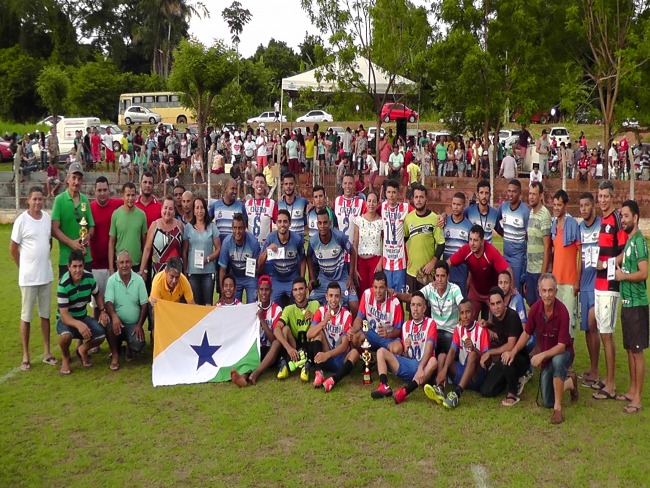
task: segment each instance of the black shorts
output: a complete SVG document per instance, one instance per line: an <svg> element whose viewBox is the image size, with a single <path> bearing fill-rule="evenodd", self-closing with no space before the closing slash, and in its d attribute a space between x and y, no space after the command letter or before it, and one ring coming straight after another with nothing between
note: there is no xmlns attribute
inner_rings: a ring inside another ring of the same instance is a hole
<svg viewBox="0 0 650 488"><path fill-rule="evenodd" d="M418 281L416 277L412 276L407 273L406 278L406 284L408 289L408 293L412 294L416 291L417 291L421 290L424 286L423 284Z"/></svg>
<svg viewBox="0 0 650 488"><path fill-rule="evenodd" d="M440 329L437 333L437 339L438 339L435 353L437 358L440 354L447 354L450 349L453 337L452 333Z"/></svg>
<svg viewBox="0 0 650 488"><path fill-rule="evenodd" d="M640 352L648 348L650 331L649 308L647 304L646 306L626 307L621 307L621 319L623 334L623 345L624 349L634 352Z"/></svg>

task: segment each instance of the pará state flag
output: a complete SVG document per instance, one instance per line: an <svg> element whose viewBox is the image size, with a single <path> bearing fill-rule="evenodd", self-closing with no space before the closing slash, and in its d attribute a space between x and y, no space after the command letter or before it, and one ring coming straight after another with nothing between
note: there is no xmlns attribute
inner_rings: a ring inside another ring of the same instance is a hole
<svg viewBox="0 0 650 488"><path fill-rule="evenodd" d="M212 307L177 303L158 299L154 306L155 324L152 375L153 386L230 381L230 370L235 369L240 373L253 371L260 364L260 328L257 316L258 308L256 303L245 305Z"/></svg>

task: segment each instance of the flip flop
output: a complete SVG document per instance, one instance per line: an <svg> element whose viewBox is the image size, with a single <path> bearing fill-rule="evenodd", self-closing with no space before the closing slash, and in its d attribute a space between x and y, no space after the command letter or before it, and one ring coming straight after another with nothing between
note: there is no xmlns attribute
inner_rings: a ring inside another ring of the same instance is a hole
<svg viewBox="0 0 650 488"><path fill-rule="evenodd" d="M593 394L592 393L592 398L596 400L613 400L616 398L615 393L611 394L605 390L601 390Z"/></svg>
<svg viewBox="0 0 650 488"><path fill-rule="evenodd" d="M581 383L582 386L588 388L593 389L593 385L597 383L597 380L583 379Z"/></svg>
<svg viewBox="0 0 650 488"><path fill-rule="evenodd" d="M628 395L624 394L620 395L617 395L615 399L618 401L625 401L630 402L633 400Z"/></svg>
<svg viewBox="0 0 650 488"><path fill-rule="evenodd" d="M519 397L515 396L509 396L501 402L501 405L505 407L511 407L519 403L520 399Z"/></svg>
<svg viewBox="0 0 650 488"><path fill-rule="evenodd" d="M109 367L111 371L118 371L120 368L119 364L115 364L111 363Z"/></svg>
<svg viewBox="0 0 650 488"><path fill-rule="evenodd" d="M591 386L592 389L595 390L602 390L605 386L605 384L601 381L595 381Z"/></svg>
<svg viewBox="0 0 650 488"><path fill-rule="evenodd" d="M52 356L50 356L48 357L43 359L42 363L48 364L52 366L56 366L58 365L58 361Z"/></svg>
<svg viewBox="0 0 650 488"><path fill-rule="evenodd" d="M20 366L20 369L24 371L28 371L31 369L31 365L30 361L23 361Z"/></svg>
<svg viewBox="0 0 650 488"><path fill-rule="evenodd" d="M636 406L628 405L622 410L627 414L634 414L639 413L639 412L642 408L642 406Z"/></svg>
<svg viewBox="0 0 650 488"><path fill-rule="evenodd" d="M72 374L70 369L66 370L60 369L59 373L64 376Z"/></svg>

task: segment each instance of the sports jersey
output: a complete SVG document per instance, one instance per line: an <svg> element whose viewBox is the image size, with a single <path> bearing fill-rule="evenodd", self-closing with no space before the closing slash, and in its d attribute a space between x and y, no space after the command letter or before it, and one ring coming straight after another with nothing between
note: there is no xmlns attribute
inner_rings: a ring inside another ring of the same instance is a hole
<svg viewBox="0 0 650 488"><path fill-rule="evenodd" d="M284 308L282 312L281 319L286 325L290 327L293 337L297 339L301 332L306 333L306 332L310 325L310 320L305 318L305 312L308 311L315 313L321 305L316 301L312 300L308 301L307 305L304 309L300 309L296 304L292 304Z"/></svg>
<svg viewBox="0 0 650 488"><path fill-rule="evenodd" d="M421 291L429 304L432 318L437 323L437 328L451 333L458 322L459 316L459 311L458 307L463 298L460 288L454 283L448 282L447 286L443 294L440 295L434 283L430 283L424 286Z"/></svg>
<svg viewBox="0 0 650 488"><path fill-rule="evenodd" d="M407 265L404 238L404 222L406 217L413 209L408 203L398 203L395 207L391 207L387 201L381 204L380 209L384 230L384 239L383 246L382 265L385 270L393 271L406 269Z"/></svg>
<svg viewBox="0 0 650 488"><path fill-rule="evenodd" d="M235 298L234 299L233 303L227 304L229 303L225 303L225 302L223 299L218 302L216 306L234 306L241 305L241 301L239 299Z"/></svg>
<svg viewBox="0 0 650 488"><path fill-rule="evenodd" d="M309 211L307 218L309 229L309 238L311 239L314 235L318 234L317 219L317 211L315 207ZM337 228L337 223L332 210L329 206L325 206L328 213L330 220L330 228Z"/></svg>
<svg viewBox="0 0 650 488"><path fill-rule="evenodd" d="M282 308L275 303L271 302L266 312L265 319L267 325L272 331L276 325L282 314ZM263 328L260 323L260 345L263 347L269 347L271 344L271 340L267 338ZM258 301L258 306L261 310L261 305Z"/></svg>
<svg viewBox="0 0 650 488"><path fill-rule="evenodd" d="M277 231L270 233L262 249L262 252L267 249L271 244L275 244L278 248L284 248L285 257L282 259L277 259L269 261L267 257L267 264L271 265L271 276L276 279L283 282L290 281L300 276L300 265L304 256L304 244L303 237L290 231L288 240L286 244L282 244Z"/></svg>
<svg viewBox="0 0 650 488"><path fill-rule="evenodd" d="M485 241L491 243L492 243L492 238L493 232L496 226L498 213L496 209L488 205L488 210L487 214L482 214L479 208L478 204L475 205L471 205L465 208L464 215L469 220L472 225L479 225L485 230Z"/></svg>
<svg viewBox="0 0 650 488"><path fill-rule="evenodd" d="M464 262L467 266L469 271L472 275L472 282L471 286L478 293L482 295L488 295L491 288L497 285L499 273L508 269L508 263L495 247L492 244L485 242L483 253L477 257L471 250L469 244L465 245L449 258L451 266L456 266Z"/></svg>
<svg viewBox="0 0 650 488"><path fill-rule="evenodd" d="M375 297L372 289L366 289L362 295L358 312L358 317L362 320L367 320L369 328L376 331L379 326L382 325L387 333L392 332L395 328L400 329L403 324L403 310L400 301L395 297L387 297L383 302L378 303Z"/></svg>
<svg viewBox="0 0 650 488"><path fill-rule="evenodd" d="M349 276L348 268L345 263L345 255L351 248L351 244L346 235L342 232L335 229L331 229L331 237L329 243L323 243L319 233L310 239L307 252L309 257L313 260L318 263L319 267L318 279L323 283L328 283L331 281L346 281Z"/></svg>
<svg viewBox="0 0 650 488"><path fill-rule="evenodd" d="M364 200L358 197L347 198L343 196L337 196L335 200L334 209L334 214L336 218L337 228L346 235L351 243L354 237L352 224L353 218L364 214L366 211L366 205Z"/></svg>
<svg viewBox="0 0 650 488"><path fill-rule="evenodd" d="M322 329L328 343L331 351L341 344L343 338L349 330L352 324L352 316L346 308L340 306L338 313L330 315L330 318L326 325ZM322 320L328 309L326 305L318 308L312 319L312 326L318 325Z"/></svg>
<svg viewBox="0 0 650 488"><path fill-rule="evenodd" d="M464 216L460 222L455 222L452 216L449 214L446 218L444 228L444 237L445 247L443 255L444 259L447 259L469 241L469 232L473 224L470 219ZM466 283L468 273L466 265L462 264L463 265L451 267L449 280L454 283ZM487 234L485 239L487 242Z"/></svg>
<svg viewBox="0 0 650 488"><path fill-rule="evenodd" d="M488 329L479 326L475 320L474 322L470 327L466 328L458 323L454 329L451 346L459 352L459 362L464 366L466 363L469 352L464 345L464 338L469 337L480 356L489 349L489 336Z"/></svg>
<svg viewBox="0 0 650 488"><path fill-rule="evenodd" d="M598 242L599 253L598 256L598 261L605 262L610 258L618 256L622 251L627 241L628 237L627 233L622 229L620 216L619 212L615 210L608 215L601 217L601 225ZM619 292L619 282L615 280L607 281L607 269L596 270L595 286L595 290Z"/></svg>
<svg viewBox="0 0 650 488"><path fill-rule="evenodd" d="M436 247L446 243L442 230L437 225L438 216L431 211L427 210L424 216L419 216L416 211L410 212L406 217L404 223L404 236L408 239L406 243L408 253L407 274L411 276L416 277L419 270L431 260L435 254Z"/></svg>
<svg viewBox="0 0 650 488"><path fill-rule="evenodd" d="M581 243L582 255L582 270L580 287L581 291L593 291L595 286L596 270L597 262L591 258L594 256L594 249L598 249L599 236L601 224L600 217L596 217L591 226L587 226L584 219L580 224Z"/></svg>
<svg viewBox="0 0 650 488"><path fill-rule="evenodd" d="M269 198L263 198L261 199L250 199L246 202L245 206L248 219L248 231L252 233L257 239L260 245L263 245L272 228L273 223L277 221L277 213L278 209L275 201Z"/></svg>
<svg viewBox="0 0 650 488"><path fill-rule="evenodd" d="M551 235L552 218L550 212L543 204L538 212L530 212L527 229L527 272L535 274L543 272L542 268L545 251L544 238Z"/></svg>
<svg viewBox="0 0 650 488"><path fill-rule="evenodd" d="M260 245L251 233L246 232L244 242L242 246L238 246L233 236L230 235L223 241L219 257L219 265L226 269L227 273L231 274L236 278L246 278L246 259L251 258L257 260L260 253Z"/></svg>
<svg viewBox="0 0 650 488"><path fill-rule="evenodd" d="M503 255L512 267L524 267L526 260L527 247L526 238L530 209L521 201L516 209L512 209L509 202L505 202L500 207L497 214L497 228L502 229L503 233Z"/></svg>
<svg viewBox="0 0 650 488"><path fill-rule="evenodd" d="M424 317L418 324L413 320L408 320L404 325L402 329L402 343L405 347L406 339L410 339L410 346L404 349L408 358L420 361L425 350L426 342L431 341L433 345L434 352L437 344L437 331L436 322L430 318Z"/></svg>
<svg viewBox="0 0 650 488"><path fill-rule="evenodd" d="M286 209L291 215L290 230L295 233L304 238L304 228L307 223L307 210L308 201L301 197L294 197L293 204L287 204L285 195L278 203L278 210Z"/></svg>
<svg viewBox="0 0 650 488"><path fill-rule="evenodd" d="M633 273L639 271L639 262L644 261L648 262L648 248L646 240L639 229L627 240L623 253L623 258L621 266L622 273ZM622 301L622 306L626 308L633 307L648 306L648 297L647 295L646 280L640 282L620 281L620 290Z"/></svg>
<svg viewBox="0 0 650 488"><path fill-rule="evenodd" d="M244 217L245 225L248 225L248 217L246 208L242 202L235 200L229 205L225 203L223 199L220 199L213 202L209 207L209 216L215 223L222 243L228 235L232 234L232 227L233 217L236 213L240 213Z"/></svg>
<svg viewBox="0 0 650 488"><path fill-rule="evenodd" d="M518 293L514 293L516 294L512 295L508 304L508 307L513 310L517 313L520 319L522 324L525 325L527 321L527 314L524 302L524 299L522 295Z"/></svg>

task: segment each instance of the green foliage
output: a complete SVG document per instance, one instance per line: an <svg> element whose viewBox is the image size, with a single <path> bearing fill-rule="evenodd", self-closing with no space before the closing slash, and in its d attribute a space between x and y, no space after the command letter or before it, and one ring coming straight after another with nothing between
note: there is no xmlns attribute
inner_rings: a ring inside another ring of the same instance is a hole
<svg viewBox="0 0 650 488"><path fill-rule="evenodd" d="M127 88L123 83L124 77L117 70L114 64L109 60L104 60L100 56L94 61L87 63L77 69L73 70L70 84L69 101L69 116L92 116L115 119L117 115L117 101L121 93Z"/></svg>
<svg viewBox="0 0 650 488"><path fill-rule="evenodd" d="M300 64L299 60L294 51L283 41L277 41L272 38L266 47L260 45L251 59L255 62L261 61L270 72L271 76L269 81L272 83L273 89L272 93L278 97L282 78L294 75L299 72Z"/></svg>
<svg viewBox="0 0 650 488"><path fill-rule="evenodd" d="M40 61L27 54L18 46L6 49L0 49L0 118L22 120L27 117L36 115L36 93L34 83L29 83L28 80L35 80L41 68Z"/></svg>
<svg viewBox="0 0 650 488"><path fill-rule="evenodd" d="M54 65L50 65L43 68L36 82L37 91L43 103L52 115L65 113L66 107L70 84L68 75L61 67Z"/></svg>
<svg viewBox="0 0 650 488"><path fill-rule="evenodd" d="M222 12L222 16L228 25L230 31L233 44L238 45L240 42L240 36L243 31L244 26L251 20L252 16L251 12L247 9L243 8L241 2L234 0L230 7L225 8Z"/></svg>
<svg viewBox="0 0 650 488"><path fill-rule="evenodd" d="M230 122L238 124L244 123L256 109L253 103L253 97L244 91L242 86L233 81L223 88L213 100L209 117L208 122L219 125Z"/></svg>

